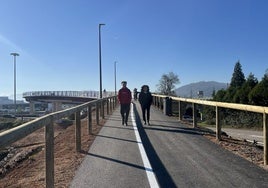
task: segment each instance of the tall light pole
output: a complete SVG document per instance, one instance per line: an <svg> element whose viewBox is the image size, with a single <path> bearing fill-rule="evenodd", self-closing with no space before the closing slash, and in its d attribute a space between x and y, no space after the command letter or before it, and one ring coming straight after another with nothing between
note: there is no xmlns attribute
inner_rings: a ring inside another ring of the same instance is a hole
<svg viewBox="0 0 268 188"><path fill-rule="evenodd" d="M16 108L17 110L16 105L16 56L20 56L19 55L18 53L11 53L10 55L14 56L14 113L16 116Z"/></svg>
<svg viewBox="0 0 268 188"><path fill-rule="evenodd" d="M115 96L117 94L116 81L117 83L116 78L116 66L117 62L115 60L114 65L114 73L115 87Z"/></svg>
<svg viewBox="0 0 268 188"><path fill-rule="evenodd" d="M101 56L101 26L103 26L106 24L99 24L99 68L100 74L99 72L100 76L100 98L102 98L102 71Z"/></svg>

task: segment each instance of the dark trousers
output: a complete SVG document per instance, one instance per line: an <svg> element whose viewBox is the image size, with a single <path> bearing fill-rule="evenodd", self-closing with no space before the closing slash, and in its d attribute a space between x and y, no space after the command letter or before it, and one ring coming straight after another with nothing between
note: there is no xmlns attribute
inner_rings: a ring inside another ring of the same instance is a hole
<svg viewBox="0 0 268 188"><path fill-rule="evenodd" d="M121 104L120 108L121 118L122 116L122 121L123 123L128 121L128 119L130 108L130 104Z"/></svg>
<svg viewBox="0 0 268 188"><path fill-rule="evenodd" d="M150 105L148 106L142 106L142 110L143 120L146 121L146 118L145 113L147 116L147 120L149 123L150 117Z"/></svg>

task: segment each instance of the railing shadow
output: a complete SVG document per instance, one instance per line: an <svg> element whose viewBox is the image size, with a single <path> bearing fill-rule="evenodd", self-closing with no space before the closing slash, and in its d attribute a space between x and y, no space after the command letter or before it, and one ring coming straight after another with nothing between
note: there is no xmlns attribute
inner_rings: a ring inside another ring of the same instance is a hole
<svg viewBox="0 0 268 188"><path fill-rule="evenodd" d="M118 140L127 142L138 143L136 140L123 139L121 138L114 137L103 135L98 134L97 136L96 134L96 137L100 137L110 139Z"/></svg>
<svg viewBox="0 0 268 188"><path fill-rule="evenodd" d="M108 157L95 154L87 152L87 151L82 150L81 153L94 157L100 158L102 159L111 161L117 163L133 167L138 169L145 170L146 170L145 167L131 163L123 161Z"/></svg>
<svg viewBox="0 0 268 188"><path fill-rule="evenodd" d="M158 125L154 126L146 127L143 128L149 130L162 131L166 132L179 133L186 134L197 135L201 135L203 134L194 129L189 129L185 128L187 129L179 128L177 127L176 129L172 128L173 129L167 128L159 128L155 127Z"/></svg>

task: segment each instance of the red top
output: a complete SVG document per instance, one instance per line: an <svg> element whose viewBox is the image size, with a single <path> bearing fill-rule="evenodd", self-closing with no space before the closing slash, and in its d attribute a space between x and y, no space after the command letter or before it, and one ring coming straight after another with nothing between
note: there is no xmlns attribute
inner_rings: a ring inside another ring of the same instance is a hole
<svg viewBox="0 0 268 188"><path fill-rule="evenodd" d="M130 104L131 102L132 97L131 96L131 92L128 88L124 87L126 88L121 88L118 93L118 99L120 104Z"/></svg>

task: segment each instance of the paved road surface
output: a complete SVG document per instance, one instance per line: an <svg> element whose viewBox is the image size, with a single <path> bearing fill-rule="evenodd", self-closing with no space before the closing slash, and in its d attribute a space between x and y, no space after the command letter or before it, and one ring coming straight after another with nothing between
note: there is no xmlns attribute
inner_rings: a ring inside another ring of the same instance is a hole
<svg viewBox="0 0 268 188"><path fill-rule="evenodd" d="M258 141L258 142L263 144L263 132L261 131L247 130L239 129L223 128L222 130L232 137L241 139L245 139L251 141L256 140L254 141Z"/></svg>
<svg viewBox="0 0 268 188"><path fill-rule="evenodd" d="M263 132L261 131L248 130L242 129L226 128L222 128L222 131L226 133L227 135L232 137L235 138L243 140L245 139L252 142L255 140L256 141L261 145L263 145ZM217 129L214 127L206 127L214 131Z"/></svg>
<svg viewBox="0 0 268 188"><path fill-rule="evenodd" d="M228 151L221 148L204 137L197 131L179 123L175 118L165 116L158 109L152 108L151 126L142 125L140 108L138 104L134 104L134 113L136 116L136 122L142 141L158 183L159 187L252 187L268 187L268 172L239 157ZM147 176L148 168L143 166L143 160L139 151L139 146L134 133L135 128L131 122L127 127L121 125L121 121L118 108L109 119L100 132L87 154L88 154L77 172L71 184L71 188L80 187L151 187Z"/></svg>

